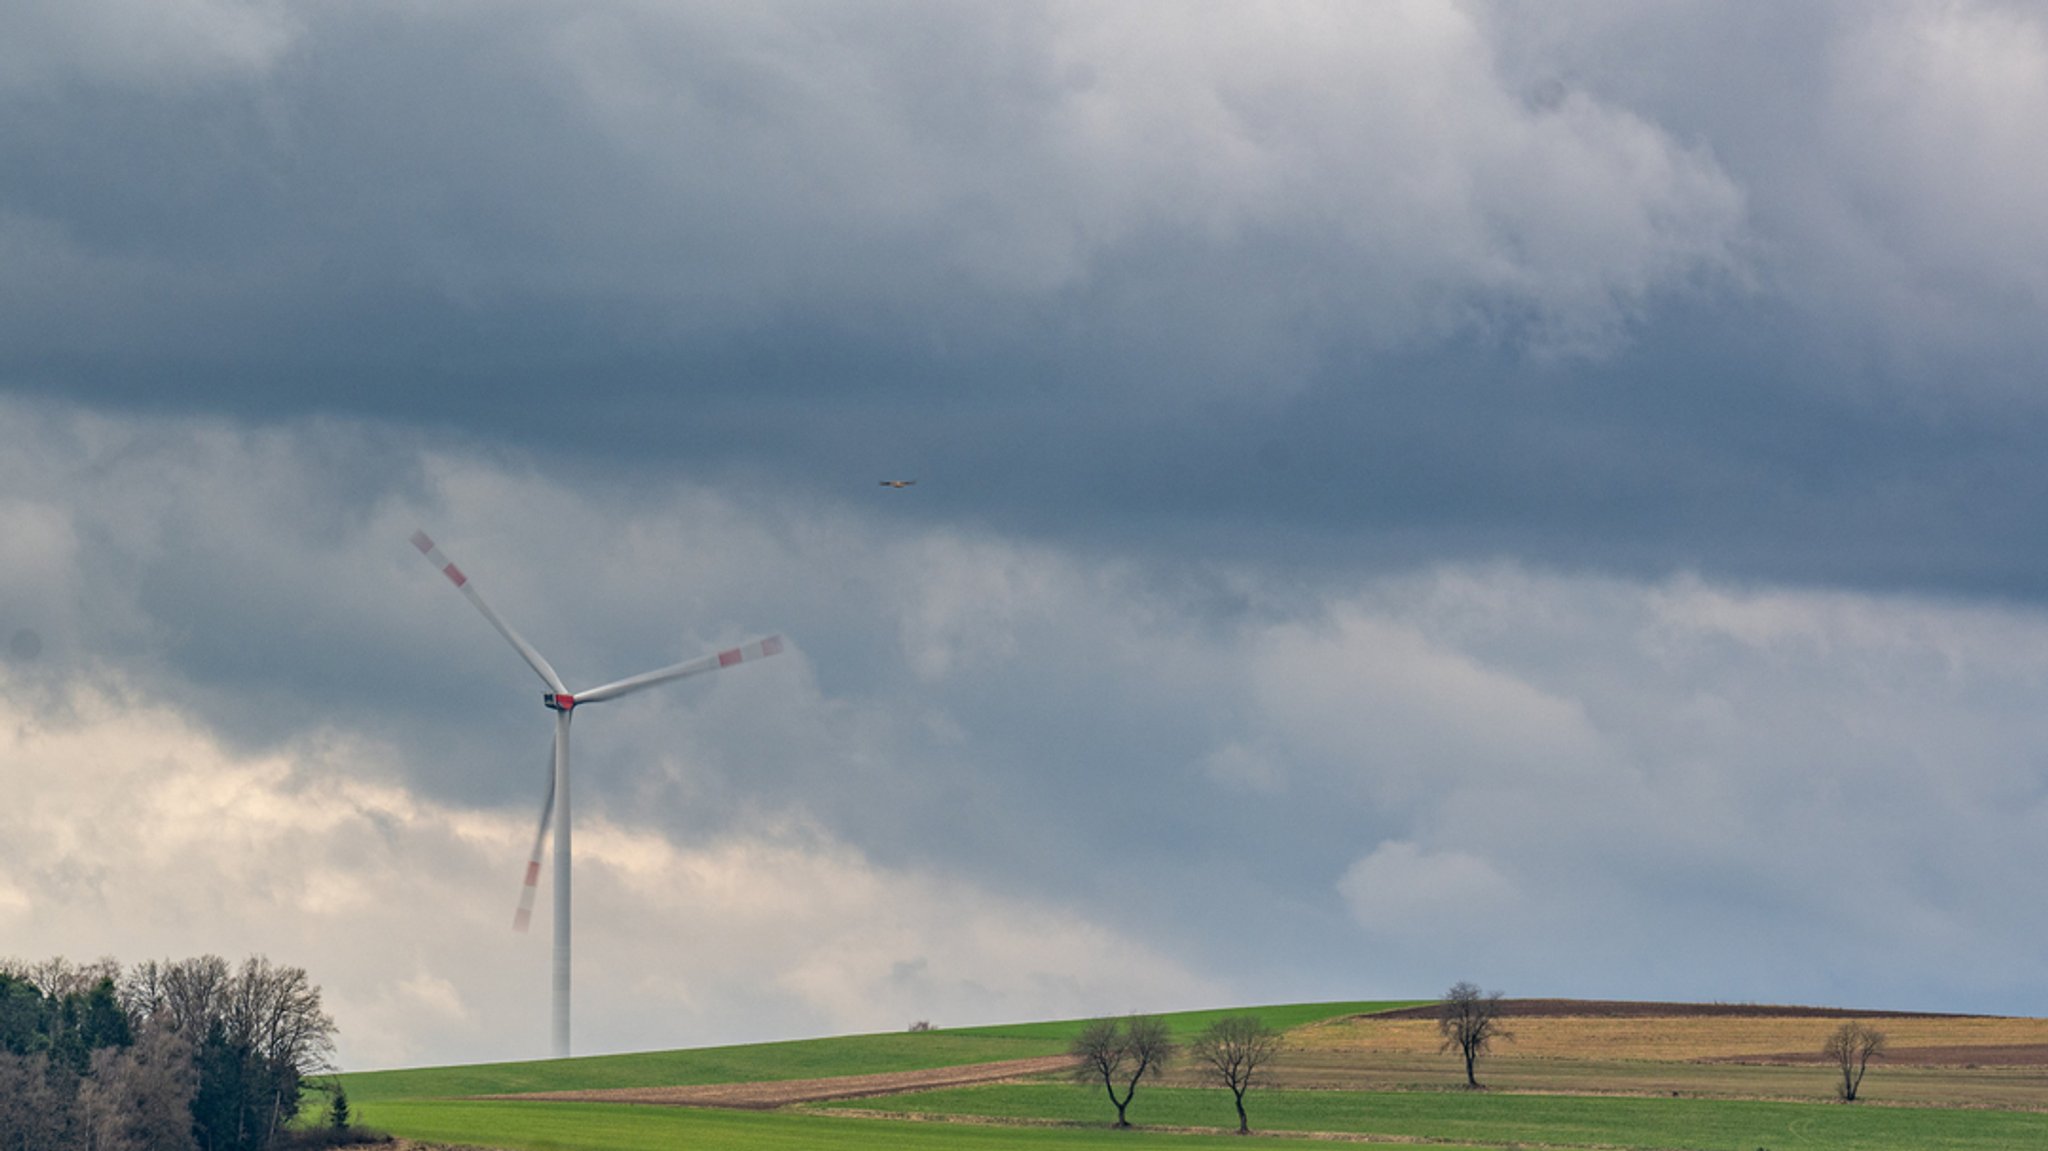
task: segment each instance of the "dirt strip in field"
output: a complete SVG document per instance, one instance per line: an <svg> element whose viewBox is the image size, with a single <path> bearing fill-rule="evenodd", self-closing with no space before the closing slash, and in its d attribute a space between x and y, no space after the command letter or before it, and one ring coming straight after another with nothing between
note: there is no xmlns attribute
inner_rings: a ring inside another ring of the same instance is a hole
<svg viewBox="0 0 2048 1151"><path fill-rule="evenodd" d="M1051 1056L921 1070L811 1079L662 1087L628 1088L493 1095L478 1098L583 1102L608 1102L760 1110L769 1110L797 1103L860 1098L904 1092L1009 1081L1071 1068L1075 1061L1070 1055Z"/></svg>

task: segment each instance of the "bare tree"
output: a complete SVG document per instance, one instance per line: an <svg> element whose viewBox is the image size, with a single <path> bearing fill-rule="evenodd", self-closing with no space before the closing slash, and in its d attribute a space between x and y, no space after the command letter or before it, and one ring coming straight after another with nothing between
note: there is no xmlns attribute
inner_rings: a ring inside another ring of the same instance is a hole
<svg viewBox="0 0 2048 1151"><path fill-rule="evenodd" d="M1860 1021L1851 1021L1843 1024L1832 1033L1823 1046L1822 1054L1840 1070L1842 1078L1837 1087L1839 1097L1845 1102L1855 1102L1869 1059L1885 1051L1886 1039L1885 1034Z"/></svg>
<svg viewBox="0 0 2048 1151"><path fill-rule="evenodd" d="M77 964L59 956L39 963L25 964L9 961L10 974L17 974L39 987L43 993L54 999L87 994L103 979L118 983L121 977L120 964L114 959L104 957L88 964Z"/></svg>
<svg viewBox="0 0 2048 1151"><path fill-rule="evenodd" d="M273 965L263 957L249 958L224 987L219 1004L227 1051L238 1054L248 1068L243 1077L244 1100L259 1137L256 1146L268 1146L300 1107L304 1078L329 1068L328 1058L333 1050L334 1021L321 1010L320 993L302 968Z"/></svg>
<svg viewBox="0 0 2048 1151"><path fill-rule="evenodd" d="M80 1107L94 1151L194 1151L192 1104L199 1083L192 1045L166 1026L147 1027L131 1046L101 1048L92 1054L92 1074L80 1089Z"/></svg>
<svg viewBox="0 0 2048 1151"><path fill-rule="evenodd" d="M1171 1061L1174 1051L1167 1026L1156 1017L1133 1015L1122 1021L1104 1019L1090 1022L1070 1045L1070 1053L1079 1060L1073 1075L1081 1083L1101 1082L1118 1115L1116 1128L1129 1128L1125 1112L1140 1080L1151 1070L1162 1068ZM1122 1095L1117 1094L1121 1083Z"/></svg>
<svg viewBox="0 0 2048 1151"><path fill-rule="evenodd" d="M230 1034L245 1042L265 1058L293 1069L302 1078L328 1069L328 1058L333 1052L334 1021L322 1011L320 989L311 983L304 968L273 965L263 957L247 959L232 983L227 1018Z"/></svg>
<svg viewBox="0 0 2048 1151"><path fill-rule="evenodd" d="M77 1151L83 1144L78 1122L75 1092L60 1087L49 1059L41 1053L25 1057L0 1046L0 1145L11 1151Z"/></svg>
<svg viewBox="0 0 2048 1151"><path fill-rule="evenodd" d="M1238 1134L1250 1134L1244 1099L1260 1068L1266 1064L1279 1047L1280 1035L1255 1016L1233 1016L1216 1021L1193 1041L1192 1051L1207 1076L1232 1090L1240 1123Z"/></svg>
<svg viewBox="0 0 2048 1151"><path fill-rule="evenodd" d="M1442 1050L1458 1049L1463 1057L1469 1088L1478 1088L1474 1067L1478 1055L1487 1052L1495 1039L1512 1039L1512 1034L1501 1025L1501 992L1482 993L1478 986L1461 980L1450 988L1440 1006L1438 1024L1443 1039Z"/></svg>
<svg viewBox="0 0 2048 1151"><path fill-rule="evenodd" d="M334 1027L304 969L275 966L259 956L236 969L215 955L192 960L144 964L125 975L112 959L81 965L60 958L34 965L0 959L0 1151L228 1151L268 1151L300 1109L305 1077L328 1066ZM34 979L61 990L52 995Z"/></svg>
<svg viewBox="0 0 2048 1151"><path fill-rule="evenodd" d="M131 970L122 996L124 1005L135 1016L146 1018L165 1013L172 1028L184 1032L196 1045L212 1024L225 1018L227 990L234 971L225 959L213 954L185 960L141 963Z"/></svg>
<svg viewBox="0 0 2048 1151"><path fill-rule="evenodd" d="M326 1069L333 1042L334 1021L321 1010L320 994L303 969L276 965L261 957L250 958L237 970L220 957L210 955L181 961L141 964L132 971L122 997L133 1011L147 1011L158 1026L182 1036L195 1050L200 1074L192 1107L194 1123L202 1142L212 1151L254 1151L267 1146L299 1110L305 1078Z"/></svg>
<svg viewBox="0 0 2048 1151"><path fill-rule="evenodd" d="M134 1019L147 1020L168 1009L169 994L166 985L170 965L153 960L148 960L130 967L119 981L117 989L123 1009Z"/></svg>

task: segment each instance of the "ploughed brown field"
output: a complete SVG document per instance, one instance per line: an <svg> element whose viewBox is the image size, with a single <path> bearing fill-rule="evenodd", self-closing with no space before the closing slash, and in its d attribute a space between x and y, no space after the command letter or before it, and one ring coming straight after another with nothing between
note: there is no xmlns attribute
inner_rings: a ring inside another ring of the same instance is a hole
<svg viewBox="0 0 2048 1151"><path fill-rule="evenodd" d="M1505 1023L1513 1038L1499 1041L1478 1066L1481 1083L1496 1090L1806 1099L1831 1096L1837 1071L1819 1054L1827 1036L1847 1019L1862 1020L1887 1034L1888 1051L1872 1061L1861 1095L1870 1101L2048 1110L2048 1019L1953 1015L1738 1004L1688 1004L1552 1000L1503 1000ZM1433 1006L1322 1022L1290 1033L1273 1082L1275 1086L1363 1089L1455 1089L1463 1083L1462 1064L1442 1050Z"/></svg>

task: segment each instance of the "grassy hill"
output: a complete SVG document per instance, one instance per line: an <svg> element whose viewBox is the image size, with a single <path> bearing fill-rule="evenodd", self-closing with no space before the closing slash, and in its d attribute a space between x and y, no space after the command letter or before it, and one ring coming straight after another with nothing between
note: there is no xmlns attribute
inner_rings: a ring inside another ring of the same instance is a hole
<svg viewBox="0 0 2048 1151"><path fill-rule="evenodd" d="M1858 1105L1833 1102L1828 1069L1805 1055L1840 1018L1777 1008L1771 1016L1665 1005L1621 1015L1565 1007L1516 1023L1518 1037L1480 1065L1489 1091L1462 1091L1462 1067L1436 1050L1429 1019L1401 1018L1403 1003L1312 1004L1180 1013L1165 1018L1183 1041L1223 1015L1253 1013L1288 1034L1269 1083L1247 1101L1259 1132L1480 1148L1839 1148L1848 1151L1991 1151L2048 1146L2048 1021L1921 1017L1885 1021L1913 1044L1898 1065L1874 1065ZM1223 1137L1236 1121L1229 1098L1184 1064L1140 1089L1129 1116L1140 1131L1115 1131L1100 1089L1077 1086L1056 1071L1014 1081L785 1105L768 1111L631 1104L602 1100L477 1099L481 1095L672 1088L909 1072L1060 1054L1085 1021L1072 1020L561 1060L352 1074L341 1077L363 1123L422 1141L537 1151L636 1151L689 1145L740 1149L885 1148L1184 1147Z"/></svg>
<svg viewBox="0 0 2048 1151"><path fill-rule="evenodd" d="M660 1052L419 1069L352 1073L341 1077L352 1102L360 1104L389 1099L445 1098L538 1092L672 1086L797 1079L916 1070L1053 1055L1063 1053L1086 1019L868 1035ZM1318 1021L1415 1005L1410 1001L1306 1004L1175 1013L1162 1016L1178 1040L1185 1041L1222 1016L1251 1012L1282 1030Z"/></svg>

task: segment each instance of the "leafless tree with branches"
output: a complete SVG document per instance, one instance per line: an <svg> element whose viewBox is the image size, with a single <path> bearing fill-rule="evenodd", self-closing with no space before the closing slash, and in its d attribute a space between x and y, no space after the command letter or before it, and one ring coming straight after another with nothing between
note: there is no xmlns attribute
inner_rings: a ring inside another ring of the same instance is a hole
<svg viewBox="0 0 2048 1151"><path fill-rule="evenodd" d="M1259 1018L1252 1016L1233 1016L1216 1021L1193 1041L1192 1052L1208 1077L1232 1090L1240 1123L1238 1134L1250 1134L1244 1097L1259 1071L1279 1049L1280 1033L1266 1026Z"/></svg>
<svg viewBox="0 0 2048 1151"><path fill-rule="evenodd" d="M91 1074L80 1090L81 1115L89 1130L88 1146L95 1151L195 1151L191 1105L197 1090L198 1076L191 1045L166 1025L145 1026L132 1046L103 1048L92 1054Z"/></svg>
<svg viewBox="0 0 2048 1151"><path fill-rule="evenodd" d="M1151 1070L1162 1068L1171 1061L1174 1051L1168 1028L1159 1018L1133 1014L1123 1021L1104 1019L1088 1023L1069 1048L1078 1061L1073 1077L1080 1083L1101 1082L1118 1115L1116 1128L1129 1128L1125 1112L1140 1080Z"/></svg>
<svg viewBox="0 0 2048 1151"><path fill-rule="evenodd" d="M1512 1034L1501 1025L1501 992L1482 993L1479 986L1461 980L1450 988L1440 1006L1438 1021L1439 1030L1444 1039L1442 1050L1458 1049L1464 1061L1468 1087L1479 1088L1475 1072L1476 1058L1489 1050L1495 1039L1513 1039Z"/></svg>
<svg viewBox="0 0 2048 1151"><path fill-rule="evenodd" d="M1839 1097L1845 1102L1855 1102L1870 1058L1885 1051L1886 1039L1885 1034L1860 1021L1851 1021L1843 1024L1830 1035L1823 1047L1823 1055L1839 1069L1841 1080L1837 1087Z"/></svg>

